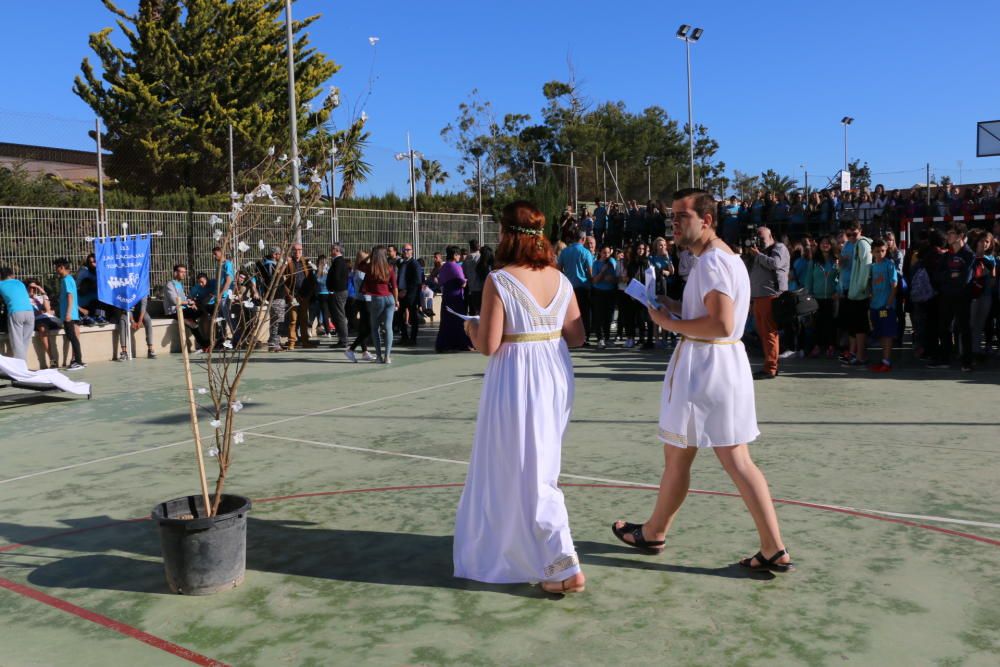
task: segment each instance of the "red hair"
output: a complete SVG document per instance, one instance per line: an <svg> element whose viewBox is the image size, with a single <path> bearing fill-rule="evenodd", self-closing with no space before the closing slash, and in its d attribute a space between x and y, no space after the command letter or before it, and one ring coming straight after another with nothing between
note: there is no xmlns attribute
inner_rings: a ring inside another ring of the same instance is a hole
<svg viewBox="0 0 1000 667"><path fill-rule="evenodd" d="M496 267L500 268L507 265L516 265L539 269L555 265L555 255L549 240L544 236L545 216L534 204L522 200L506 205L501 213L501 237L494 254Z"/></svg>

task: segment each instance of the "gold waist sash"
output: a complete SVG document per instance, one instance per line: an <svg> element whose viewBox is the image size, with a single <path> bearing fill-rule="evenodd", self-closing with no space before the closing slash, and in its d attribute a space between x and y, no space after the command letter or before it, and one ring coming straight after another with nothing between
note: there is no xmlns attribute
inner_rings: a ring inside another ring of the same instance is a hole
<svg viewBox="0 0 1000 667"><path fill-rule="evenodd" d="M507 343L542 342L562 338L562 330L532 333L504 334L500 342Z"/></svg>
<svg viewBox="0 0 1000 667"><path fill-rule="evenodd" d="M710 339L698 338L686 336L682 336L683 341L716 345L733 345L742 342L741 340L723 339Z"/></svg>

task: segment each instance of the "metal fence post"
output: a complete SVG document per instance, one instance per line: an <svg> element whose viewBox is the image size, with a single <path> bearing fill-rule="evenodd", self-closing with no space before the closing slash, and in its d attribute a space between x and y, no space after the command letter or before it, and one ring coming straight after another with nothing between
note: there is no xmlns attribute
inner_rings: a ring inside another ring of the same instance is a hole
<svg viewBox="0 0 1000 667"><path fill-rule="evenodd" d="M413 243L414 251L413 258L420 258L419 228L419 215L415 210L413 213L413 220L412 224L413 230Z"/></svg>

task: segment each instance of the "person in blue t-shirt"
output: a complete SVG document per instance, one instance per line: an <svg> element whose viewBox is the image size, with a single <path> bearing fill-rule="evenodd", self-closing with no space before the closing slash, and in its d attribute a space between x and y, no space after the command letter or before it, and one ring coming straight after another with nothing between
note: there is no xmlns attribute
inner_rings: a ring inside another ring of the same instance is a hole
<svg viewBox="0 0 1000 667"><path fill-rule="evenodd" d="M576 242L566 247L559 255L557 261L558 268L563 272L573 287L580 310L586 334L584 346L588 345L588 340L591 329L591 288L592 268L594 257L584 245L587 239L587 233L581 230L577 232Z"/></svg>
<svg viewBox="0 0 1000 667"><path fill-rule="evenodd" d="M593 264L591 281L593 285L592 297L593 313L592 322L597 338L597 347L603 349L610 341L610 334L611 324L614 308L617 298L617 261L612 257L613 249L606 244L600 249L599 258Z"/></svg>
<svg viewBox="0 0 1000 667"><path fill-rule="evenodd" d="M235 281L236 275L232 260L225 258L225 254L220 247L216 247L212 250L214 259L221 264L220 281L221 286L218 292L220 296L219 307L219 317L223 318L219 326L219 338L223 340L230 340L231 319L232 289Z"/></svg>
<svg viewBox="0 0 1000 667"><path fill-rule="evenodd" d="M872 365L870 369L874 372L887 372L891 370L891 353L896 331L895 297L898 280L898 274L895 263L887 254L887 243L880 239L872 242L871 289L870 316L872 327L872 337L880 339L883 352L881 363Z"/></svg>
<svg viewBox="0 0 1000 667"><path fill-rule="evenodd" d="M70 262L64 258L59 258L53 262L60 286L58 317L62 318L65 334L70 343L72 351L72 359L66 370L76 370L86 368L83 362L79 336L79 307L76 282L71 272Z"/></svg>
<svg viewBox="0 0 1000 667"><path fill-rule="evenodd" d="M8 336L14 357L27 362L27 351L30 346L35 324L34 309L25 284L14 277L14 271L9 267L0 267L0 297L5 305L8 325Z"/></svg>

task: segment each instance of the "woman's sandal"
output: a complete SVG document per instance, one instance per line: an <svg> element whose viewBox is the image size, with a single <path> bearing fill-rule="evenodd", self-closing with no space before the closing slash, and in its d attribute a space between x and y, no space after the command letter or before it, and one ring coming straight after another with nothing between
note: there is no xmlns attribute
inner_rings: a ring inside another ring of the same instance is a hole
<svg viewBox="0 0 1000 667"><path fill-rule="evenodd" d="M665 540L655 541L650 541L645 539L643 533L643 525L624 522L620 528L615 521L612 525L612 532L618 539L627 545L647 554L656 555L662 553L665 547ZM630 542L625 539L625 535L631 535L634 540Z"/></svg>
<svg viewBox="0 0 1000 667"><path fill-rule="evenodd" d="M769 558L765 558L759 550L754 556L740 560L739 565L751 571L767 571L781 573L788 573L796 570L795 562L779 563L776 560L788 554L787 549L781 549ZM757 560L757 565L752 565L753 560Z"/></svg>
<svg viewBox="0 0 1000 667"><path fill-rule="evenodd" d="M570 577L559 582L541 582L540 585L543 591L550 594L561 595L584 592L585 588L585 584L581 584L576 586L568 586L567 583L575 577Z"/></svg>

